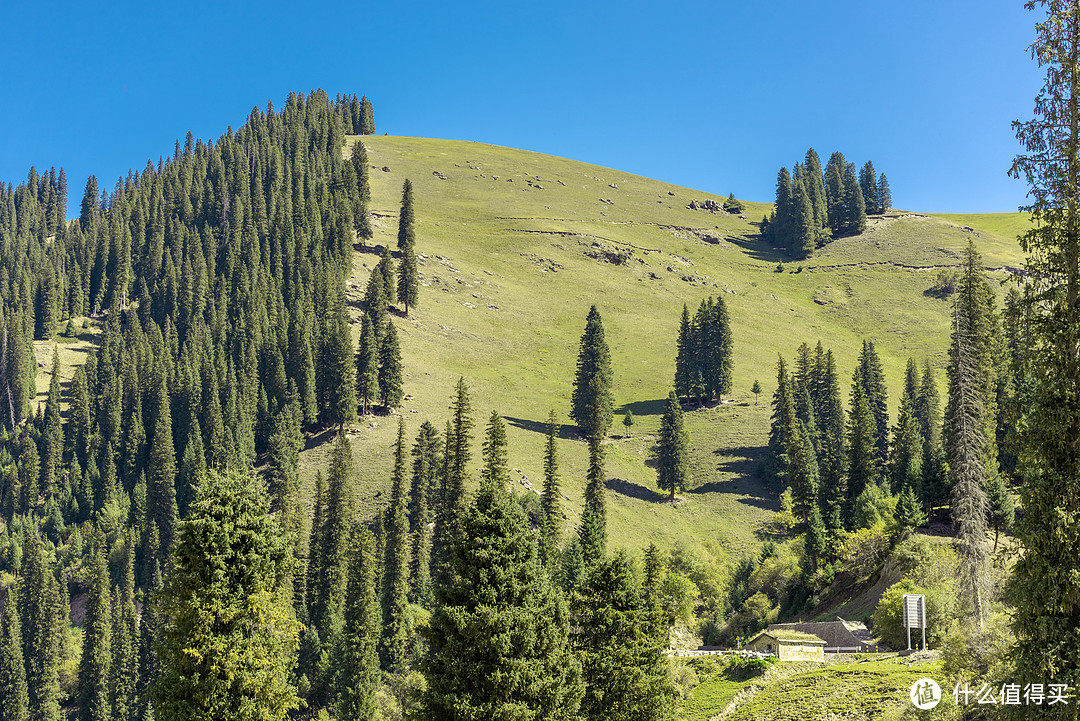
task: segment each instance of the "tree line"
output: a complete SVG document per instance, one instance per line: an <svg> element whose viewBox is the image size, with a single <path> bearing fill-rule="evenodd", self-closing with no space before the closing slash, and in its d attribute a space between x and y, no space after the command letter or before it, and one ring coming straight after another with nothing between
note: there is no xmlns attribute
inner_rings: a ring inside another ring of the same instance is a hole
<svg viewBox="0 0 1080 721"><path fill-rule="evenodd" d="M802 164L796 162L792 174L783 166L778 173L774 211L762 218L761 235L775 245L786 248L798 258L807 258L817 248L842 235L861 232L865 227L867 214L882 214L892 206L891 191L885 174L878 175L871 161L867 161L856 175L855 163L848 163L841 152L833 152L823 171L816 150L809 148Z"/></svg>

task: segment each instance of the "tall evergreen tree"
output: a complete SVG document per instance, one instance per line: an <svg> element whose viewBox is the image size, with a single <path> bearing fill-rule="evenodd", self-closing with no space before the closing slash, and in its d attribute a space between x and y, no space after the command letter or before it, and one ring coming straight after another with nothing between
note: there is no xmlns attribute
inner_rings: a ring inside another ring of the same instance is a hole
<svg viewBox="0 0 1080 721"><path fill-rule="evenodd" d="M409 518L410 536L412 540L412 550L410 572L411 585L410 600L414 603L430 608L434 600L431 578L431 565L432 523L437 506L439 473L442 465L441 460L439 432L432 423L425 421L421 426L412 450L413 462L412 481L409 496L410 501Z"/></svg>
<svg viewBox="0 0 1080 721"><path fill-rule="evenodd" d="M462 532L452 539L449 580L438 588L439 604L425 633L430 651L420 664L428 684L421 696L422 715L429 718L464 719L513 718L576 719L583 691L580 665L568 645L569 619L565 603L540 568L534 542L520 506L512 500L508 489L486 482L462 519Z"/></svg>
<svg viewBox="0 0 1080 721"><path fill-rule="evenodd" d="M373 116L373 109L371 101L364 95L361 100L360 118L360 126L359 131L361 135L373 135L375 132L375 128Z"/></svg>
<svg viewBox="0 0 1080 721"><path fill-rule="evenodd" d="M18 586L13 584L9 589L0 620L0 718L4 721L30 721L31 717L20 620L16 609L18 602L17 596Z"/></svg>
<svg viewBox="0 0 1080 721"><path fill-rule="evenodd" d="M844 175L847 164L843 154L839 152L833 152L827 164L825 170L825 182L828 225L835 235L844 232L847 224L845 214L845 192Z"/></svg>
<svg viewBox="0 0 1080 721"><path fill-rule="evenodd" d="M868 160L860 170L858 178L860 187L865 205L865 209L867 213L877 214L883 212L878 194L878 178L872 162Z"/></svg>
<svg viewBox="0 0 1080 721"><path fill-rule="evenodd" d="M111 673L110 682L112 717L114 721L138 721L137 710L139 622L135 607L134 584L135 543L133 533L128 531L125 535L122 574L119 584L116 588L112 617L113 627Z"/></svg>
<svg viewBox="0 0 1080 721"><path fill-rule="evenodd" d="M473 425L470 396L464 378L459 378L455 391L455 396L451 405L452 419L447 428L447 444L444 462L446 467L443 491L434 534L432 551L433 575L437 587L450 577L450 543L462 533L462 520L466 510L465 490L468 474L468 466L471 455L471 432Z"/></svg>
<svg viewBox="0 0 1080 721"><path fill-rule="evenodd" d="M886 176L883 172L879 178L877 186L877 197L879 212L884 213L891 209L892 205L891 190Z"/></svg>
<svg viewBox="0 0 1080 721"><path fill-rule="evenodd" d="M147 509L148 521L156 525L160 536L162 559L167 556L174 540L174 532L178 515L175 484L176 473L175 454L169 397L165 379L162 375L158 381L154 434L151 442L148 468L147 491Z"/></svg>
<svg viewBox="0 0 1080 721"><path fill-rule="evenodd" d="M851 391L851 407L848 424L848 492L844 512L845 525L851 528L855 501L867 486L879 482L879 465L875 441L876 423L861 380L862 369L857 367Z"/></svg>
<svg viewBox="0 0 1080 721"><path fill-rule="evenodd" d="M874 418L875 426L875 444L879 468L883 467L888 460L889 419L888 412L887 393L882 366L874 345L873 341L863 340L863 347L858 360L859 366L859 377L866 398Z"/></svg>
<svg viewBox="0 0 1080 721"><path fill-rule="evenodd" d="M484 465L482 472L482 483L496 485L501 488L508 488L509 476L507 453L507 442L505 424L497 411L493 410L489 418L482 449Z"/></svg>
<svg viewBox="0 0 1080 721"><path fill-rule="evenodd" d="M684 303L677 342L674 385L678 395L690 402L690 392L692 377L693 359L694 351L691 321L687 305Z"/></svg>
<svg viewBox="0 0 1080 721"><path fill-rule="evenodd" d="M843 180L844 214L844 231L852 233L858 233L864 230L866 222L866 207L862 192L856 178L853 164L847 164L844 169Z"/></svg>
<svg viewBox="0 0 1080 721"><path fill-rule="evenodd" d="M398 228L397 247L402 250L413 247L415 243L415 213L413 205L413 189L410 179L405 179L403 186L402 197Z"/></svg>
<svg viewBox="0 0 1080 721"><path fill-rule="evenodd" d="M823 242L825 234L824 230L828 223L826 194L822 169L819 156L813 148L808 148L804 158L804 176L813 211L814 225L818 235Z"/></svg>
<svg viewBox="0 0 1080 721"><path fill-rule="evenodd" d="M346 424L355 422L357 405L355 364L351 331L343 298L335 304L333 316L329 323L328 334L322 358L327 379L325 408L324 415L326 421L341 431Z"/></svg>
<svg viewBox="0 0 1080 721"><path fill-rule="evenodd" d="M604 451L599 436L592 436L588 439L589 453L589 464L585 494L585 500L578 534L582 556L585 566L589 566L598 561L603 559L606 551L606 506L604 494L605 483L604 462Z"/></svg>
<svg viewBox="0 0 1080 721"><path fill-rule="evenodd" d="M612 375L609 350L605 339L601 316L594 304L588 313L585 331L580 342L574 386L571 399L572 409L570 414L586 437L604 436L610 426L613 418Z"/></svg>
<svg viewBox="0 0 1080 721"><path fill-rule="evenodd" d="M379 605L376 599L374 541L369 531L356 524L352 531L353 540L350 544L350 561L342 637L338 653L339 661L338 695L337 708L339 717L345 719L362 719L373 718L376 712L376 692L379 681Z"/></svg>
<svg viewBox="0 0 1080 721"><path fill-rule="evenodd" d="M41 489L46 498L54 495L60 477L64 442L60 406L61 395L60 376L60 364L57 345L54 351L48 396L43 421L41 469L42 473Z"/></svg>
<svg viewBox="0 0 1080 721"><path fill-rule="evenodd" d="M585 717L599 721L634 719L645 721L674 719L677 692L670 678L658 639L649 633L650 621L641 591L637 570L631 558L622 550L611 558L597 563L590 568L580 595L576 597L574 606L575 626L574 645L579 649L586 689L581 708Z"/></svg>
<svg viewBox="0 0 1080 721"><path fill-rule="evenodd" d="M403 372L400 347L398 341L397 333L393 322L388 320L386 326L384 337L380 350L380 362L377 376L378 380L380 401L385 409L389 410L399 407L404 400L403 381Z"/></svg>
<svg viewBox="0 0 1080 721"><path fill-rule="evenodd" d="M374 328L374 322L371 314L365 313L361 322L361 330L358 351L356 358L356 391L361 407L361 413L367 415L369 408L378 397L378 350Z"/></svg>
<svg viewBox="0 0 1080 721"><path fill-rule="evenodd" d="M386 246L383 250L383 253L375 269L381 279L384 296L387 304L392 305L396 304L397 298L394 264L390 247Z"/></svg>
<svg viewBox="0 0 1080 721"><path fill-rule="evenodd" d="M820 400L818 411L819 424L821 429L821 451L819 457L820 496L824 520L830 532L836 532L842 528L843 509L847 495L847 447L845 441L845 418L840 395L839 382L833 355L830 349L825 354L822 362Z"/></svg>
<svg viewBox="0 0 1080 721"><path fill-rule="evenodd" d="M771 482L774 488L781 489L787 485L788 466L790 462L788 433L792 423L785 418L794 417L794 399L791 387L791 381L783 355L778 358L777 373L777 388L773 397L773 410L769 438L762 470L767 480Z"/></svg>
<svg viewBox="0 0 1080 721"><path fill-rule="evenodd" d="M268 511L268 500L251 476L210 472L199 486L191 514L178 528L174 568L161 598L166 622L161 650L162 670L152 692L157 717L173 719L284 719L299 703L289 677L296 653L298 628L290 604L293 563L288 541Z"/></svg>
<svg viewBox="0 0 1080 721"><path fill-rule="evenodd" d="M562 525L561 492L558 474L558 459L556 443L557 422L554 408L549 412L547 437L544 458L544 481L541 498L541 514L539 551L542 565L550 571L554 570L558 557Z"/></svg>
<svg viewBox="0 0 1080 721"><path fill-rule="evenodd" d="M111 667L112 615L109 576L105 556L105 537L99 531L92 540L88 568L90 585L86 607L86 619L84 623L83 646L78 673L79 719L85 721L109 721L113 717L110 691Z"/></svg>
<svg viewBox="0 0 1080 721"><path fill-rule="evenodd" d="M67 632L66 624L68 609L62 606L59 584L49 569L44 547L35 527L27 534L24 550L20 599L22 607L20 616L29 703L33 721L59 721L62 717L60 707L61 696L60 671L62 664L62 635Z"/></svg>
<svg viewBox="0 0 1080 721"><path fill-rule="evenodd" d="M409 626L406 612L408 592L409 546L406 488L406 454L404 418L399 418L397 441L395 447L395 460L391 488L390 504L386 517L385 559L383 563L383 618L380 652L383 668L394 673L401 673L407 669L409 658Z"/></svg>
<svg viewBox="0 0 1080 721"><path fill-rule="evenodd" d="M682 409L675 392L670 391L661 422L658 444L657 468L658 478L658 487L670 493L669 500L674 503L676 490L686 490L689 474L689 437L684 425Z"/></svg>

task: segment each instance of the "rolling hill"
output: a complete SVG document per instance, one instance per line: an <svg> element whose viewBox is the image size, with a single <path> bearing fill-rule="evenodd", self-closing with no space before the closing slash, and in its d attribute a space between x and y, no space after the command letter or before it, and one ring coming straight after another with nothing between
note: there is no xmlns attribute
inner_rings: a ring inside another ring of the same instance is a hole
<svg viewBox="0 0 1080 721"><path fill-rule="evenodd" d="M631 409L637 422L628 438L617 418L607 444L609 546L639 548L654 540L664 547L680 543L717 558L740 555L759 544L753 532L778 504L754 473L767 436L777 353L790 357L801 342L821 342L835 353L842 378L849 378L863 339L874 339L884 364L892 410L908 356L943 368L949 336L949 303L925 294L939 268L955 265L969 238L974 238L988 268L1003 281L1022 255L1010 233L1023 224L1022 216L933 216L895 211L871 221L865 233L836 240L805 262L795 263L757 238L757 224L770 205L748 202L743 216L689 208L690 203L722 198L614 170L530 152L470 142L370 135L363 139L370 158L374 239L357 249L347 292L357 336L363 290L383 248L395 242L402 182L414 183L422 287L419 307L396 317L406 370L404 414L410 438L425 418L443 426L453 384L463 375L472 390L476 435L472 465L478 469L483 424L493 408L508 420L510 462L517 492L540 491L545 421L551 408L564 420L559 443L567 534L577 525L584 487L586 451L567 418L577 345L591 303L601 311L612 356L616 413ZM724 404L688 412L694 488L669 505L657 489L650 459L664 399L672 385L676 336L681 308L719 294L728 305L735 340L733 390ZM352 433L362 510L370 514L386 499L397 419L370 415ZM303 455L302 471L309 480L326 464L327 447L314 437ZM757 378L765 389L758 404L749 389Z"/></svg>

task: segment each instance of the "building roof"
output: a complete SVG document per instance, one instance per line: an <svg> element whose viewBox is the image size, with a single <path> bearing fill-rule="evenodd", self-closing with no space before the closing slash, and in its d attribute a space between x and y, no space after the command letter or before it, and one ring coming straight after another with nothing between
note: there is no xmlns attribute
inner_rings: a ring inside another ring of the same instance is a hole
<svg viewBox="0 0 1080 721"><path fill-rule="evenodd" d="M854 634L853 629L860 630L860 635L865 634L865 626L837 619L836 621L820 622L804 622L777 624L773 624L764 630L771 633L786 630L812 634L824 640L829 647L856 647L868 645L868 638Z"/></svg>
<svg viewBox="0 0 1080 721"><path fill-rule="evenodd" d="M747 641L745 645L752 643L762 636L770 637L779 642L783 642L820 645L825 646L826 642L815 635L783 628L773 628L763 630Z"/></svg>

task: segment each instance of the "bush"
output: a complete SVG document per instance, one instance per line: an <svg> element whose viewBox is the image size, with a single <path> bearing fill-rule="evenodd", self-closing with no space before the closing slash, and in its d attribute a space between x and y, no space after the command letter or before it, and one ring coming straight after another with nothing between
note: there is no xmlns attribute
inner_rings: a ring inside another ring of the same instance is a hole
<svg viewBox="0 0 1080 721"><path fill-rule="evenodd" d="M875 483L869 483L856 499L853 514L853 524L856 529L869 528L879 525L886 525L894 523L895 498L889 495L882 487Z"/></svg>
<svg viewBox="0 0 1080 721"><path fill-rule="evenodd" d="M842 565L843 570L848 572L858 581L868 578L877 570L891 549L891 542L889 534L883 526L876 526L872 528L863 528L847 535L842 543L839 561Z"/></svg>
<svg viewBox="0 0 1080 721"><path fill-rule="evenodd" d="M938 272L933 285L924 292L924 294L936 298L943 299L956 292L959 284L960 274L956 269L943 269Z"/></svg>
<svg viewBox="0 0 1080 721"><path fill-rule="evenodd" d="M758 658L740 658L733 662L728 668L726 674L730 679L738 681L744 681L764 674L775 661L774 659Z"/></svg>

